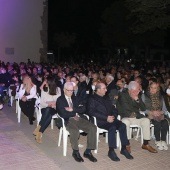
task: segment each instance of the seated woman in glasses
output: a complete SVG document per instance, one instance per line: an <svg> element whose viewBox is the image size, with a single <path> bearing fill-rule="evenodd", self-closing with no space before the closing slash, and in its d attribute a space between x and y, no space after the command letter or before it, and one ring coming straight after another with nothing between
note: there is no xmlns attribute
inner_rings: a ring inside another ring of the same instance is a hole
<svg viewBox="0 0 170 170"><path fill-rule="evenodd" d="M41 97L40 104L42 116L38 126L37 127L34 131L33 133L36 137L36 141L39 143L42 143L41 136L42 138L42 133L43 133L50 123L53 115L56 114L56 102L57 98L61 95L61 91L59 87L56 86L55 79L54 77L48 76L44 81L40 88L41 90Z"/></svg>
<svg viewBox="0 0 170 170"><path fill-rule="evenodd" d="M34 113L35 107L34 107L37 96L36 93L36 85L33 84L32 79L27 75L29 74L24 73L23 75L22 73L22 78L23 82L20 87L19 92L19 100L20 98L19 104L21 108L21 111L29 118L29 122L32 126L34 119L35 121Z"/></svg>
<svg viewBox="0 0 170 170"><path fill-rule="evenodd" d="M166 142L166 138L167 132L169 127L168 122L165 118L165 114L167 113L167 108L166 108L163 96L160 91L159 83L157 82L151 82L149 85L148 90L142 97L146 106L146 109L148 110L145 111L148 116L149 120L150 118L151 120L154 125L154 133L156 140L156 144L159 150L168 150L168 147Z"/></svg>

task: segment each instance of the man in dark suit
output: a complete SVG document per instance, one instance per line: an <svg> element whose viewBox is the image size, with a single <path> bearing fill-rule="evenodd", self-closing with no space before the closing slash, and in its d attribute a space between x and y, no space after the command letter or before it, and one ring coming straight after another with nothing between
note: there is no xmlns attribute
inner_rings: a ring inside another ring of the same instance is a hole
<svg viewBox="0 0 170 170"><path fill-rule="evenodd" d="M80 115L77 114L81 114L85 112L86 111L86 107L79 102L78 98L74 97L73 94L74 91L73 84L72 82L66 82L64 86L64 95L60 96L57 100L56 107L57 105L57 111L59 115L65 119L66 129L69 131L70 135L70 140L73 151L72 155L77 162L84 162L84 161L79 152L78 144L79 134L79 130L82 130L87 133L87 148L84 153L84 157L89 159L89 160L93 162L97 162L97 159L92 155L91 150L97 149L96 148L96 133L97 129L95 125L94 125L88 121L78 116Z"/></svg>
<svg viewBox="0 0 170 170"><path fill-rule="evenodd" d="M111 90L116 89L116 81L115 83L114 78L111 74L107 74L109 75L106 75L105 80L106 78L107 90L106 95L109 95L111 91Z"/></svg>
<svg viewBox="0 0 170 170"><path fill-rule="evenodd" d="M112 104L108 96L105 96L105 94L107 90L106 85L103 83L99 83L96 85L95 94L90 97L89 98L87 105L87 112L89 116L95 116L97 120L97 126L100 128L108 130L108 136L109 150L108 155L111 160L116 161L120 161L120 160L117 156L114 150L116 147L116 135L115 137L116 130L118 130L120 134L120 138L122 146L121 151L120 153L126 157L128 159L133 159L133 158L127 150L125 145L129 145L129 142L127 138L126 129L126 125L117 119L118 112L116 108Z"/></svg>
<svg viewBox="0 0 170 170"><path fill-rule="evenodd" d="M73 94L74 96L78 97L79 101L83 103L86 103L87 99L88 94L87 96L86 92L86 88L84 88L80 86L79 85L79 81L77 77L73 76L72 78L71 76L71 81L73 84L74 91Z"/></svg>

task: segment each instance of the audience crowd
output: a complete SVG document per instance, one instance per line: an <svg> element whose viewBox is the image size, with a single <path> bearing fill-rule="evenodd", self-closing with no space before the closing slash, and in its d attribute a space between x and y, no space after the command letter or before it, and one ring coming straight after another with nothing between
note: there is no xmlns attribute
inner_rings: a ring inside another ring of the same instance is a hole
<svg viewBox="0 0 170 170"><path fill-rule="evenodd" d="M71 63L73 64L65 63L60 64L50 63L38 63L30 62L26 63L22 62L18 64L16 63L5 63L0 60L0 109L3 109L3 105L7 102L10 107L12 104L9 97L14 96L19 99L19 103L21 110L28 118L31 126L36 119L34 116L34 108L35 102L39 97L42 116L38 126L33 133L38 143L42 143L42 135L50 123L53 115L57 113L64 118L66 127L70 134L70 140L73 151L72 157L79 162L84 161L79 152L78 144L79 134L79 130L83 130L87 136L87 147L83 156L93 162L97 162L97 160L90 151L96 149L96 127L94 124L94 116L97 121L97 126L108 131L108 142L109 148L108 155L111 160L116 161L120 161L114 149L117 147L115 135L116 131L119 131L121 141L122 145L120 153L128 159L132 159L130 141L131 137L130 130L130 125L138 125L142 128L143 136L143 143L142 148L156 154L157 150L169 150L166 141L166 136L169 129L170 117L170 68L164 63L134 62L132 63L125 62L113 64L109 63L105 65L92 63ZM154 132L156 149L150 146L149 142L150 138L150 124L154 124ZM84 114L90 116L89 121L85 118ZM60 129L61 126L57 124Z"/></svg>

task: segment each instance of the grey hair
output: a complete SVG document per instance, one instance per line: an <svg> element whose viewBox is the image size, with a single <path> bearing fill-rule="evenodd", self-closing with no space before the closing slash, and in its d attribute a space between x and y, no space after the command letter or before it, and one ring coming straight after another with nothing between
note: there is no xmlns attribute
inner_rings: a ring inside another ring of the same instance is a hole
<svg viewBox="0 0 170 170"><path fill-rule="evenodd" d="M140 86L138 85L140 84L135 81L131 81L128 85L128 90L134 90L138 87L136 86Z"/></svg>
<svg viewBox="0 0 170 170"><path fill-rule="evenodd" d="M68 86L73 86L73 83L71 82L66 82L64 85L64 89L67 89Z"/></svg>
<svg viewBox="0 0 170 170"><path fill-rule="evenodd" d="M114 77L110 74L106 76L109 77L111 80L112 82L114 79Z"/></svg>

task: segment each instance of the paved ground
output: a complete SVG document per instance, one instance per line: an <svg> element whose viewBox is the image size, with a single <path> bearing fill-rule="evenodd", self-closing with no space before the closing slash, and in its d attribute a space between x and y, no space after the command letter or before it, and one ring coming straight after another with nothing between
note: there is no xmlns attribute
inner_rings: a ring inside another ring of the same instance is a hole
<svg viewBox="0 0 170 170"><path fill-rule="evenodd" d="M160 169L165 170L170 170L170 150L166 151L160 151L156 154L149 153L149 152L141 149L140 142L133 139L131 140L132 150L132 155L134 156L134 160L128 160L120 154L118 148L116 151L118 155L121 160L120 162L114 162L110 160L107 156L108 148L104 138L101 134L100 138L99 149L98 154L94 154L98 160L98 163L93 163L85 159L85 163L79 163L75 162L71 155L72 151L68 140L68 149L67 156L63 158L62 151L62 146L57 148L57 144L59 131L56 126L52 131L49 126L48 129L44 132L42 140L44 142L41 144L36 143L35 138L32 133L36 126L36 124L30 126L27 119L22 113L21 123L17 123L17 116L15 112L15 102L12 108L5 105L3 110L0 113L0 170L48 170L100 170L110 169L119 170L156 170ZM81 136L80 143L84 145L86 144L86 137ZM80 152L83 154L85 147L84 148L80 148ZM155 142L151 141L153 147Z"/></svg>

